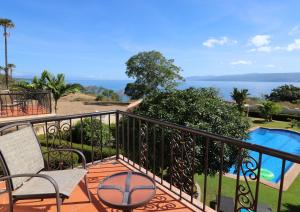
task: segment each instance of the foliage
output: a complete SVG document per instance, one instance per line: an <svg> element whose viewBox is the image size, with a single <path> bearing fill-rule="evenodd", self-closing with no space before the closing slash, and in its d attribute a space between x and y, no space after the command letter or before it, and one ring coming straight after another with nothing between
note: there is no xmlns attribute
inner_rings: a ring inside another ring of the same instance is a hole
<svg viewBox="0 0 300 212"><path fill-rule="evenodd" d="M51 73L46 70L45 69L42 73L40 78L39 79L36 75L33 79L31 84L25 81L20 81L16 83L15 83L14 87L15 89L31 91L42 90L47 90L51 91L54 100L55 112L57 112L57 103L60 98L66 94L81 91L83 87L79 84L75 83L76 84L66 84L64 74L57 74L57 76L53 76Z"/></svg>
<svg viewBox="0 0 300 212"><path fill-rule="evenodd" d="M14 86L13 84L13 89L17 90L32 91L43 90L47 89L47 85L46 76L48 73L47 71L43 71L40 78L39 78L36 76L34 76L32 82L30 83L27 81L23 81L25 80L15 82Z"/></svg>
<svg viewBox="0 0 300 212"><path fill-rule="evenodd" d="M97 94L95 95L102 93L105 89L104 87L100 86L85 86L83 92L83 93L90 94Z"/></svg>
<svg viewBox="0 0 300 212"><path fill-rule="evenodd" d="M114 138L115 134L115 124L111 124L109 128L109 125L102 122L102 120L93 118L94 119L88 118L86 118L81 121L77 122L72 132L72 137L73 142L77 143L81 143L81 137L82 135L82 140L84 144L90 145L94 142L97 142L97 140L101 140L102 144L106 145Z"/></svg>
<svg viewBox="0 0 300 212"><path fill-rule="evenodd" d="M2 26L8 28L14 28L15 26L15 25L10 19L0 18L0 26Z"/></svg>
<svg viewBox="0 0 300 212"><path fill-rule="evenodd" d="M300 128L300 121L299 121L296 119L289 119L289 124L291 128L297 127Z"/></svg>
<svg viewBox="0 0 300 212"><path fill-rule="evenodd" d="M85 155L87 162L91 162L92 160L92 156L93 154L93 159L97 159L101 155L100 151L101 152L100 148L93 148L91 145L75 143L73 141L72 146L72 148L80 151ZM104 158L112 156L116 154L116 151L114 147L107 147L107 146L102 148L102 158ZM51 141L51 140L47 142L53 142L52 147L55 148L60 148L63 143L66 146L71 146L71 142L67 140L59 140ZM42 146L42 149L46 151L47 141L44 136L38 136L39 140ZM79 157L79 162L81 162L80 158Z"/></svg>
<svg viewBox="0 0 300 212"><path fill-rule="evenodd" d="M237 108L229 104L225 103L222 99L217 96L217 91L211 88L209 89L200 89L190 88L188 89L154 93L146 97L141 104L140 107L133 111L134 113L151 118L168 121L177 124L195 128L220 135L239 139L243 139L247 138L247 130L250 126L248 119L241 115ZM210 164L209 171L210 174L214 174L218 171L220 166L219 162L220 150L220 146L215 143L211 142L209 148L209 161L216 161ZM202 138L198 138L196 142L197 148L196 154L197 162L197 173L202 173L204 170L204 143ZM226 146L225 155L226 160L223 167L226 172L237 160L237 148L233 146ZM165 153L166 155L170 155L170 147L168 146ZM171 137L170 138L164 140L171 140Z"/></svg>
<svg viewBox="0 0 300 212"><path fill-rule="evenodd" d="M126 73L129 78L135 79L135 83L128 83L125 89L125 94L133 99L141 98L149 94L154 91L163 90L168 90L172 89L178 85L178 81L183 80L183 76L180 76L181 69L174 64L174 60L170 59L166 59L160 52L154 51L149 51L147 52L141 52L133 56L126 62L127 68Z"/></svg>
<svg viewBox="0 0 300 212"><path fill-rule="evenodd" d="M80 91L81 87L76 84L66 84L65 82L65 78L64 74L57 74L57 76L53 76L52 74L47 71L44 71L42 75L45 74L45 78L47 81L46 86L47 90L50 90L53 96L55 109L55 112L57 112L57 103L60 98L65 95L69 93L72 93Z"/></svg>
<svg viewBox="0 0 300 212"><path fill-rule="evenodd" d="M288 84L281 86L280 86L277 88L273 89L269 96L268 94L266 97L266 98L271 101L283 101L296 102L300 100L300 87L298 87L291 85L286 85Z"/></svg>
<svg viewBox="0 0 300 212"><path fill-rule="evenodd" d="M120 101L120 97L117 93L110 89L104 89L101 93L97 95L96 100L97 101Z"/></svg>
<svg viewBox="0 0 300 212"><path fill-rule="evenodd" d="M261 115L266 121L271 122L272 120L272 116L281 112L282 109L281 106L274 102L270 101L264 101L259 107L259 111Z"/></svg>
<svg viewBox="0 0 300 212"><path fill-rule="evenodd" d="M282 200L282 207L280 211L285 212L299 212L300 206L300 188L299 190L300 184L300 175L298 175L290 187L283 193ZM273 211L277 211L278 197L278 189L275 189L267 185L260 183L259 188L258 204L265 204L270 205ZM218 190L219 182L219 176L218 175L214 176L207 176L207 189L206 200L208 203L216 200L216 191ZM230 197L235 198L235 192L236 183L236 179L231 178L223 176L222 179L222 196ZM195 180L200 186L204 184L205 180L204 175L195 175ZM255 191L256 187L256 181L248 181L249 185L252 191ZM203 195L200 196L202 197L201 201L203 201Z"/></svg>
<svg viewBox="0 0 300 212"><path fill-rule="evenodd" d="M0 18L0 26L2 26L4 30L4 34L5 44L5 62L5 66L4 70L5 74L5 81L6 87L8 90L9 82L8 76L9 68L11 71L13 67L7 65L10 65L8 64L7 63L7 39L8 35L7 30L9 28L14 28L15 26L15 24L10 19Z"/></svg>
<svg viewBox="0 0 300 212"><path fill-rule="evenodd" d="M235 101L240 112L243 112L244 110L244 105L247 98L249 96L248 89L243 89L239 90L238 88L234 88L232 93L231 94L232 99Z"/></svg>

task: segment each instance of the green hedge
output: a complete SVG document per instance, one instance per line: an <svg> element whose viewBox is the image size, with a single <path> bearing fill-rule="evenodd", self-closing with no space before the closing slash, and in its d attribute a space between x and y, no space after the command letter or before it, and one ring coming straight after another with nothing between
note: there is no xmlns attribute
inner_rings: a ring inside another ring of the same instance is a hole
<svg viewBox="0 0 300 212"><path fill-rule="evenodd" d="M73 143L77 143L80 144L81 142L81 135L82 137L82 142L85 144L91 145L92 141L97 140L102 140L102 144L104 145L108 144L110 140L115 138L114 137L116 132L116 128L115 124L111 123L110 125L104 123L98 119L96 119L86 118L81 121L77 122L72 130L72 139Z"/></svg>
<svg viewBox="0 0 300 212"><path fill-rule="evenodd" d="M94 160L98 160L101 159L100 148L101 147L94 148L94 150L92 146L85 144L82 145L77 143L72 143L72 148L80 151L85 155L87 162L91 162L92 160L92 154L94 151ZM49 142L49 146L51 143L51 147L54 148L59 148L62 146L67 147L65 146L69 146L71 149L71 144L69 141L63 140L50 140ZM113 147L103 147L102 150L102 158L110 157L111 156L116 155L116 149ZM38 136L40 142L43 147L46 148L46 141L44 137L45 136ZM80 158L79 161L81 162Z"/></svg>
<svg viewBox="0 0 300 212"><path fill-rule="evenodd" d="M284 114L276 114L278 115L273 115L272 118L273 120L284 121L289 122L291 118L292 119L295 119L299 121L300 121L300 117L296 115ZM262 116L257 112L249 112L249 116L252 117L262 118Z"/></svg>

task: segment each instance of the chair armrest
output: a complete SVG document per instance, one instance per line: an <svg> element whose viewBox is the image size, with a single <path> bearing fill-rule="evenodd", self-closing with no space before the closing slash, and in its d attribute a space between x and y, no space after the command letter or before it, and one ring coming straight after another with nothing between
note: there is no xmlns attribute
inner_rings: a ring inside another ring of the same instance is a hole
<svg viewBox="0 0 300 212"><path fill-rule="evenodd" d="M59 198L59 188L57 182L51 177L47 175L43 174L39 174L23 173L25 174L20 174L5 176L0 178L0 181L11 180L9 179L20 177L36 177L43 178L49 181L53 186L55 190L57 198L58 196ZM10 186L9 187L9 192L12 192Z"/></svg>
<svg viewBox="0 0 300 212"><path fill-rule="evenodd" d="M74 149L53 149L46 152L43 152L43 154L48 154L52 152L72 152L76 153L81 156L82 160L82 166L85 170L86 168L86 159L82 152L78 150Z"/></svg>

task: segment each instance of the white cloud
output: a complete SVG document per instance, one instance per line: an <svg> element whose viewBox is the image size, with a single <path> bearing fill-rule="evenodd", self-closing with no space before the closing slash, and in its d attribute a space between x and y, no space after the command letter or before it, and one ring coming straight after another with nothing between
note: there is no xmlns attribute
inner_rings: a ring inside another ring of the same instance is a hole
<svg viewBox="0 0 300 212"><path fill-rule="evenodd" d="M233 61L229 64L234 65L251 65L252 63L252 61L248 60L236 60L238 61Z"/></svg>
<svg viewBox="0 0 300 212"><path fill-rule="evenodd" d="M295 36L295 35L299 34L300 30L299 26L294 26L289 32L288 34L291 36Z"/></svg>
<svg viewBox="0 0 300 212"><path fill-rule="evenodd" d="M255 46L256 47L266 46L270 44L271 41L270 40L271 36L270 38L270 35L257 35L253 37L250 40L250 44Z"/></svg>
<svg viewBox="0 0 300 212"><path fill-rule="evenodd" d="M265 66L268 68L275 68L277 67L273 64L269 64Z"/></svg>
<svg viewBox="0 0 300 212"><path fill-rule="evenodd" d="M221 37L220 39L212 38L209 39L202 43L203 45L204 46L210 48L214 47L216 45L223 45L227 43L232 42L236 43L236 41L232 41L227 37Z"/></svg>
<svg viewBox="0 0 300 212"><path fill-rule="evenodd" d="M293 43L289 44L287 47L287 51L289 51L300 50L300 37L299 39L295 39Z"/></svg>
<svg viewBox="0 0 300 212"><path fill-rule="evenodd" d="M271 52L273 49L269 46L262 46L260 47L251 49L250 52Z"/></svg>

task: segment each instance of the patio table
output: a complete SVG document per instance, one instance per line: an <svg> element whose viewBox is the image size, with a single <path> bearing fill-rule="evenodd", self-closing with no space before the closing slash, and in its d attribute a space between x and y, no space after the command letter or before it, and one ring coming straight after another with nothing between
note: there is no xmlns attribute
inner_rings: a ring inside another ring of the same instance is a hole
<svg viewBox="0 0 300 212"><path fill-rule="evenodd" d="M114 174L105 178L99 185L97 189L97 194L100 200L108 207L125 211L130 211L136 208L146 205L154 197L156 192L156 188L154 180L148 176L142 173L130 171L126 172L122 172Z"/></svg>

